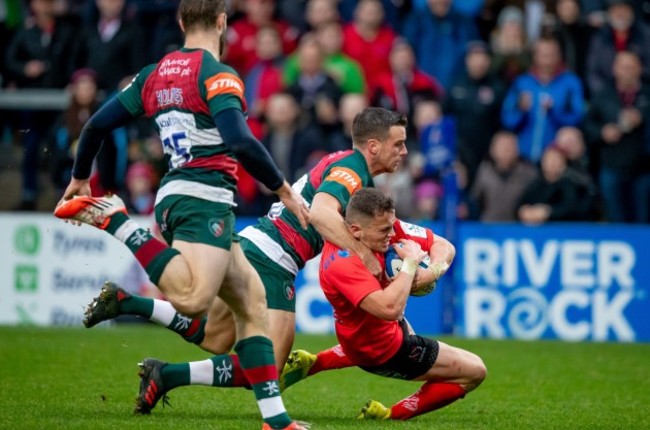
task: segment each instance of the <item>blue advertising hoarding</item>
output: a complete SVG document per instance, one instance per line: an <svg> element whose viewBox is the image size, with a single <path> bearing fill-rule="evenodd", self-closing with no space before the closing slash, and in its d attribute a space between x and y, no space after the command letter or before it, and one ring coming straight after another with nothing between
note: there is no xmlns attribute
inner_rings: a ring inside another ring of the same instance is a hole
<svg viewBox="0 0 650 430"><path fill-rule="evenodd" d="M519 225L489 225L473 223L459 225L455 274L456 296L455 334L472 337L535 339L558 339L572 341L650 341L650 309L648 281L650 274L649 248L650 234L648 227L584 224L547 225L539 227L530 227Z"/></svg>

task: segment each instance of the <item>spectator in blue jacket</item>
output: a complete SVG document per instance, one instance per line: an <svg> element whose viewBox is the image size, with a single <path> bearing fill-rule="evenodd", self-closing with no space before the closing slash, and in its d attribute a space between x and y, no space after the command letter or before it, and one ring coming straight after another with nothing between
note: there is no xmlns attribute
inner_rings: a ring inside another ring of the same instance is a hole
<svg viewBox="0 0 650 430"><path fill-rule="evenodd" d="M582 84L575 74L566 70L562 63L561 52L557 40L550 38L542 38L535 43L534 49L533 64L530 70L516 79L508 92L502 108L501 117L504 127L516 133L519 137L520 151L523 157L535 162L539 161L544 150L553 140L558 129L565 126L574 126L580 123L584 114L584 101Z"/></svg>
<svg viewBox="0 0 650 430"><path fill-rule="evenodd" d="M424 10L414 9L407 18L403 27L403 32L416 54L418 65L424 72L435 77L447 90L450 86L457 71L463 60L467 43L478 38L478 31L474 22L451 8L453 0L427 0L428 8Z"/></svg>

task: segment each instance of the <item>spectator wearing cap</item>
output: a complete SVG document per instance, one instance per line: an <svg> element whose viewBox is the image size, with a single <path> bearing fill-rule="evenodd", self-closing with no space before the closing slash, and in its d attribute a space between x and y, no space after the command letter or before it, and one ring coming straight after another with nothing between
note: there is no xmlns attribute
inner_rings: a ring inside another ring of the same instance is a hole
<svg viewBox="0 0 650 430"><path fill-rule="evenodd" d="M525 189L517 205L517 216L519 220L527 224L541 224L551 221L569 221L580 220L582 213L579 206L579 191L576 184L566 177L567 161L562 151L556 145L551 145L545 150L541 160L540 173Z"/></svg>
<svg viewBox="0 0 650 430"><path fill-rule="evenodd" d="M607 85L592 100L585 124L586 133L590 142L600 152L600 175L599 180L607 219L612 222L649 222L650 194L646 188L649 181L648 140L649 133L648 122L650 115L650 88L641 79L642 67L639 57L631 52L622 51L616 54L613 66L614 82Z"/></svg>
<svg viewBox="0 0 650 430"><path fill-rule="evenodd" d="M427 10L413 10L406 20L403 27L403 33L415 51L419 67L426 73L436 78L445 89L450 87L455 74L461 66L467 42L478 38L478 31L474 22L470 19L458 13L452 9L452 0L429 0Z"/></svg>
<svg viewBox="0 0 650 430"><path fill-rule="evenodd" d="M558 129L565 126L574 126L580 124L584 114L584 101L582 85L579 79L574 73L567 71L562 62L560 48L557 40L550 38L542 38L536 42L534 48L533 65L529 71L517 78L509 89L503 104L501 115L502 123L505 128L514 132L519 137L520 151L523 157L535 163L539 161L544 150L553 140Z"/></svg>
<svg viewBox="0 0 650 430"><path fill-rule="evenodd" d="M479 164L487 154L491 139L499 128L501 106L506 89L500 79L490 72L491 60L491 55L487 45L481 41L473 41L468 44L465 60L465 68L455 81L445 98L444 109L445 113L455 117L457 125L457 138L459 158L467 170L469 187L473 182Z"/></svg>
<svg viewBox="0 0 650 430"><path fill-rule="evenodd" d="M528 69L531 63L531 55L528 47L524 23L524 14L517 6L506 6L499 14L496 27L490 37L490 44L493 55L491 67L493 72L499 77L509 86L517 77Z"/></svg>
<svg viewBox="0 0 650 430"><path fill-rule="evenodd" d="M586 20L581 17L580 4L578 0L558 0L556 6L557 20L553 29L553 35L559 41L562 48L563 57L568 68L579 76L584 83L586 75L586 65L587 51L589 46L592 33L592 27L587 24Z"/></svg>
<svg viewBox="0 0 650 430"><path fill-rule="evenodd" d="M528 162L520 158L517 137L512 132L501 131L496 133L492 139L489 150L489 158L481 162L475 181L471 188L470 196L478 210L480 220L486 222L511 222L516 220L516 210L518 202L527 186L537 177L537 172L534 166Z"/></svg>
<svg viewBox="0 0 650 430"><path fill-rule="evenodd" d="M592 37L587 56L587 82L591 94L596 94L606 87L613 77L612 72L612 64L617 53L623 51L630 51L635 53L639 58L643 67L643 78L647 80L650 76L650 31L635 18L635 13L631 2L627 0L608 0L607 23Z"/></svg>

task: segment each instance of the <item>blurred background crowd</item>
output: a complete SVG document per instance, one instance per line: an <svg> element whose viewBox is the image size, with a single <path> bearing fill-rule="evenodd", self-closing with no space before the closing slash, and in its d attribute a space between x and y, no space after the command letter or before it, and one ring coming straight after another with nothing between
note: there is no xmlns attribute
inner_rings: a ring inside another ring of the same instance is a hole
<svg viewBox="0 0 650 430"><path fill-rule="evenodd" d="M329 152L350 148L350 126L355 114L367 105L382 106L409 116L408 158L398 173L377 178L376 183L395 196L400 218L433 219L443 217L442 202L452 194L457 218L493 222L518 221L535 224L555 221L650 223L650 0L234 0L229 2L228 45L223 61L237 69L245 83L250 127L268 149L290 182L298 178ZM175 20L178 0L0 0L0 177L15 171L16 202L2 198L7 210L51 210L69 181L76 141L85 121L106 99L128 83L141 68L182 45L182 35ZM116 193L125 198L132 213L151 214L157 184L166 167L165 153L150 125L144 120L115 131L101 148L91 180L95 194ZM241 169L237 212L242 215L262 215L268 208L272 197ZM38 101L51 94L61 94L65 101L59 109Z"/></svg>

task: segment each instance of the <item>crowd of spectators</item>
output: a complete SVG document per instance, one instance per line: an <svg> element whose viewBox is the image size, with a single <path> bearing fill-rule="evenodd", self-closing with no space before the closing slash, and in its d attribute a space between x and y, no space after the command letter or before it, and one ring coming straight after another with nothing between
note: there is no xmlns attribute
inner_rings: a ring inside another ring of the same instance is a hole
<svg viewBox="0 0 650 430"><path fill-rule="evenodd" d="M453 193L458 218L495 222L518 221L534 224L556 221L650 222L650 0L233 0L229 2L228 45L223 61L234 67L245 81L249 124L290 180L296 180L328 152L350 148L350 127L354 114L369 104L399 111L409 117L408 157L399 173L378 178L377 184L395 195L399 217L434 219L442 216L442 202ZM9 136L23 148L21 210L34 209L38 193L37 171L46 165L58 190L68 182L76 141L85 120L107 99L130 81L140 68L182 45L182 35L175 21L177 0L0 0L0 77L3 90L64 88L70 95L70 105L64 112L48 110L16 110L0 112L1 136ZM145 120L115 132L104 144L92 176L95 193L121 193L134 213L150 214L158 179L166 167L161 145ZM240 168L239 214L260 216L268 206L270 195Z"/></svg>

